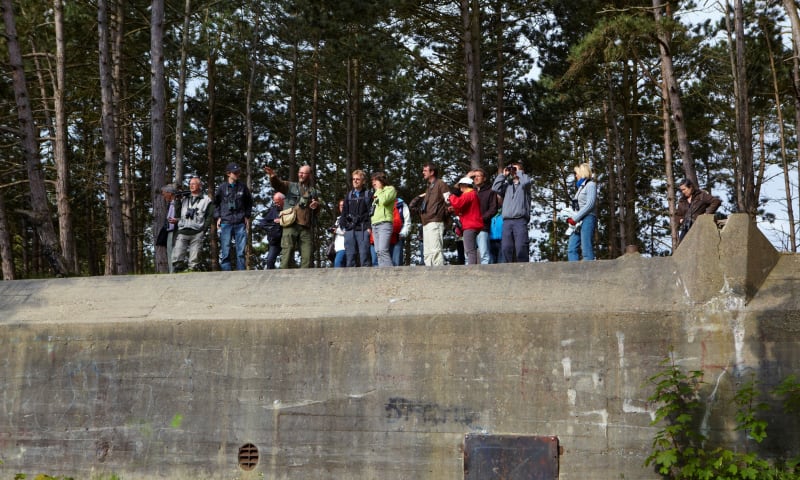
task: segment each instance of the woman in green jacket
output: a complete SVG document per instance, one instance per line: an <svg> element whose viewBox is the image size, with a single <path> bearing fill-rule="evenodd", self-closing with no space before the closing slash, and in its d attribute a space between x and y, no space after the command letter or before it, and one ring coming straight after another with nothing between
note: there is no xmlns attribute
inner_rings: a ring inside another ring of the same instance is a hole
<svg viewBox="0 0 800 480"><path fill-rule="evenodd" d="M388 184L388 180L385 173L381 172L372 173L371 179L374 192L371 217L372 233L379 267L383 267L392 266L390 250L390 242L393 226L393 212L397 195L395 188Z"/></svg>

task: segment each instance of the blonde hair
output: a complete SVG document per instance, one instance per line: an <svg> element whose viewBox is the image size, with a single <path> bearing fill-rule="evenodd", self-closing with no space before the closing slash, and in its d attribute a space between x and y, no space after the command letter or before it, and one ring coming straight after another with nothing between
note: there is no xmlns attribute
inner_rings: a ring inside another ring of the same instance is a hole
<svg viewBox="0 0 800 480"><path fill-rule="evenodd" d="M591 167L589 163L582 163L574 168L574 172L582 178L586 178L589 179L593 176Z"/></svg>

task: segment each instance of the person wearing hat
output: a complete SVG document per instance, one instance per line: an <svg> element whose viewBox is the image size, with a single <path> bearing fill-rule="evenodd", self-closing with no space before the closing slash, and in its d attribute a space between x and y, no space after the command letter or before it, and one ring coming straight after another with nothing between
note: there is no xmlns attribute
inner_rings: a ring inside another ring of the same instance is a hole
<svg viewBox="0 0 800 480"><path fill-rule="evenodd" d="M465 177L458 181L457 187L461 191L461 195L457 196L446 193L445 199L453 209L453 213L459 217L462 225L464 250L467 265L473 265L478 264L477 237L478 233L481 232L484 226L480 208L480 202L474 187L474 181L469 177Z"/></svg>
<svg viewBox="0 0 800 480"><path fill-rule="evenodd" d="M226 176L227 181L217 187L214 199L214 213L220 238L220 266L223 271L232 271L231 246L231 240L234 239L236 250L236 270L242 270L246 269L245 256L245 247L247 239L247 231L251 217L253 200L251 193L244 183L239 181L240 169L236 163L229 163L226 167Z"/></svg>
<svg viewBox="0 0 800 480"><path fill-rule="evenodd" d="M177 228L178 218L176 218L175 200L177 192L176 188L172 184L169 184L162 186L161 191L162 196L167 204L168 208L164 229L166 229L166 244L168 269L169 273L174 273L174 269L172 259L175 234Z"/></svg>

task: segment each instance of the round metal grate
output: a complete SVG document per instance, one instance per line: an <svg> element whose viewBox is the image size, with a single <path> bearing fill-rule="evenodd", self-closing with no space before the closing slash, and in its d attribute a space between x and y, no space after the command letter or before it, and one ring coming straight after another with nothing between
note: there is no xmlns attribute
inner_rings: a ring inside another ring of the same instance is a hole
<svg viewBox="0 0 800 480"><path fill-rule="evenodd" d="M246 471L250 471L254 469L258 463L259 457L258 449L255 445L248 443L240 447L238 457L238 463L241 468Z"/></svg>

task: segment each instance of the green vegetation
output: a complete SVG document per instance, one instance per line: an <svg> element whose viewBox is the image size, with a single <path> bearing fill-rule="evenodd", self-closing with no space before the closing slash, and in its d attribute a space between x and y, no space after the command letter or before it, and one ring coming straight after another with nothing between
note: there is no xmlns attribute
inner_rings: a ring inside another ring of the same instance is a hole
<svg viewBox="0 0 800 480"><path fill-rule="evenodd" d="M745 440L743 448L732 450L718 446L710 447L708 437L700 429L704 406L701 400L702 371L685 372L669 358L661 363L666 367L648 380L655 386L655 393L647 400L660 404L652 425L662 425L653 442L652 452L644 464L654 466L657 472L667 479L728 479L779 480L800 478L800 456L789 459L777 459L765 458L758 448L767 437L768 425L763 416L771 407L757 400L761 392L756 381L752 379L740 385L732 399L736 407L735 429ZM787 415L800 413L800 384L794 376L790 376L770 393L782 399L783 412Z"/></svg>

